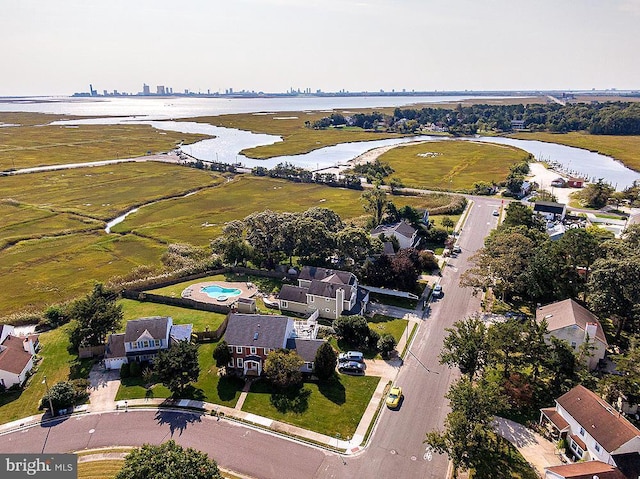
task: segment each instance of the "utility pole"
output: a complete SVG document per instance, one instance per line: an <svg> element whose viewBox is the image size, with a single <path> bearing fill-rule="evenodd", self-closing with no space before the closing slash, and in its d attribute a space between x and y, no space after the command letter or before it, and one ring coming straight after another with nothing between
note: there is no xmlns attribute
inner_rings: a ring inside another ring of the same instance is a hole
<svg viewBox="0 0 640 479"><path fill-rule="evenodd" d="M52 404L52 400L50 394L50 390L48 384L46 374L44 377L43 383L44 383L46 388L49 405L49 409L52 416L55 416L55 412Z"/></svg>

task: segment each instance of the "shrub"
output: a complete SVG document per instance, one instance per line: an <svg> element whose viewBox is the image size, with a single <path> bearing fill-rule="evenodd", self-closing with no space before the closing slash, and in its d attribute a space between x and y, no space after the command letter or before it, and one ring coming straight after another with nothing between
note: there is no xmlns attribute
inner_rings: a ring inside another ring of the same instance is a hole
<svg viewBox="0 0 640 479"><path fill-rule="evenodd" d="M395 349L397 343L394 337L390 334L386 333L378 340L377 344L377 348L383 358L388 358L390 353Z"/></svg>
<svg viewBox="0 0 640 479"><path fill-rule="evenodd" d="M129 363L125 363L124 365L123 363L120 369L120 375L121 379L125 379L130 377L131 376L130 371L130 367Z"/></svg>
<svg viewBox="0 0 640 479"><path fill-rule="evenodd" d="M136 362L138 361L134 361L130 363L129 362L130 376L133 377L140 377L141 375L141 368L140 363Z"/></svg>

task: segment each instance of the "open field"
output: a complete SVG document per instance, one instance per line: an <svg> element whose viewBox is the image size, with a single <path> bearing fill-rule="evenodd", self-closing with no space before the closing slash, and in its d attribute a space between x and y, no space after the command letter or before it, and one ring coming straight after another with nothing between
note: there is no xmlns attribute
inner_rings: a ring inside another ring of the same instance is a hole
<svg viewBox="0 0 640 479"><path fill-rule="evenodd" d="M358 377L336 374L334 378L324 383L306 382L303 387L309 393L289 396L285 394L278 394L276 400L272 400L273 390L266 381L258 381L253 383L245 401L242 410L324 434L335 437L338 432L342 438L352 437L380 379L373 376L362 376Z"/></svg>
<svg viewBox="0 0 640 479"><path fill-rule="evenodd" d="M24 125L15 127L5 127L0 129L0 170L16 169L47 165L89 162L111 159L135 157L145 155L150 151L155 153L169 151L182 141L186 144L209 138L209 135L193 134L157 130L148 125L91 125L72 126L49 125L51 121L65 118L60 115L51 115L23 113L0 113L0 122Z"/></svg>
<svg viewBox="0 0 640 479"><path fill-rule="evenodd" d="M171 164L156 162L141 162L109 165L89 168L81 168L3 177L0 183L0 195L4 204L19 205L29 205L46 211L63 212L107 221L138 205L165 198L186 194L200 188L215 186L224 182L224 178L219 174ZM10 218L1 217L0 228L6 225ZM16 218L22 218L19 213Z"/></svg>
<svg viewBox="0 0 640 479"><path fill-rule="evenodd" d="M96 281L105 281L112 276L126 274L139 265L158 265L161 256L166 250L166 246L149 239L128 235L108 235L97 233L79 234L25 241L5 250L0 253L0 288L3 292L0 304L0 315L23 310L41 311L49 305L63 302L88 293Z"/></svg>
<svg viewBox="0 0 640 479"><path fill-rule="evenodd" d="M395 171L390 178L397 178L406 186L410 187L428 189L432 188L458 191L471 189L476 181L496 182L504 181L509 172L510 166L528 158L528 153L516 148L463 141L436 141L397 147L381 155L379 160L388 163Z"/></svg>
<svg viewBox="0 0 640 479"><path fill-rule="evenodd" d="M529 133L524 132L510 135L509 137L528 140L535 140L561 144L597 152L607 156L610 156L622 162L625 166L636 171L640 171L640 136L591 135L586 133L573 132L564 134L544 133Z"/></svg>
<svg viewBox="0 0 640 479"><path fill-rule="evenodd" d="M286 155L303 154L321 148L347 142L363 141L402 137L402 134L366 131L358 128L330 128L323 130L314 130L305 126L306 121L312 123L331 114L331 112L315 112L296 112L257 114L239 114L192 118L187 121L194 121L259 133L281 136L284 141L269 145L242 150L242 154L250 158L263 159ZM346 116L355 112L346 113L336 109L335 113L342 113ZM367 109L366 113L371 113L375 109ZM374 111L382 111L381 108Z"/></svg>

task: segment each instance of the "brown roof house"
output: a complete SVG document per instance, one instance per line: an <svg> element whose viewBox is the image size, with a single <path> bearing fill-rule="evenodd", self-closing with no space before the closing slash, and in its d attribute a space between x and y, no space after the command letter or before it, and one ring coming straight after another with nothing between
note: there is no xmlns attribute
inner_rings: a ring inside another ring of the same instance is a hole
<svg viewBox="0 0 640 479"><path fill-rule="evenodd" d="M317 267L304 266L298 276L298 285L283 285L278 297L279 306L282 311L290 311L302 314L317 314L321 317L331 319L337 319L340 315L359 314L365 310L369 299L369 292L359 287L357 278L353 273Z"/></svg>
<svg viewBox="0 0 640 479"><path fill-rule="evenodd" d="M298 321L285 316L231 313L228 318L224 339L227 343L232 357L227 367L244 376L261 376L267 356L272 350L285 349L295 350L305 362L300 371L307 374L313 373L316 351L325 341L316 339L318 328L316 321Z"/></svg>
<svg viewBox="0 0 640 479"><path fill-rule="evenodd" d="M29 373L33 367L33 357L39 347L38 335L31 335L24 337L16 335L14 327L9 325L0 325L0 385L9 388L15 385L22 385L26 380Z"/></svg>
<svg viewBox="0 0 640 479"><path fill-rule="evenodd" d="M623 472L625 477L638 477L637 470L640 460L640 431L610 405L593 392L580 385L578 385L557 399L555 407L542 409L540 422L548 428L553 434L565 439L577 461L598 461L616 467ZM557 474L546 477L583 477L579 475L562 475L556 470L564 466L557 466L553 472Z"/></svg>
<svg viewBox="0 0 640 479"><path fill-rule="evenodd" d="M596 368L600 360L604 358L608 344L601 325L596 316L573 300L569 299L539 307L536 311L536 321L540 324L544 319L548 324L549 335L565 341L570 344L573 349L577 349L588 340L592 346L591 355L588 359L588 367L592 370Z"/></svg>
<svg viewBox="0 0 640 479"><path fill-rule="evenodd" d="M588 461L577 463L549 467L545 469L545 479L592 479L596 477L599 479L626 479L626 477L618 468L600 461Z"/></svg>
<svg viewBox="0 0 640 479"><path fill-rule="evenodd" d="M169 348L176 341L191 340L192 324L174 325L171 317L149 317L127 321L125 333L113 334L109 336L105 354L105 368L110 369L119 369L124 364L134 361L140 362L153 360L160 350Z"/></svg>

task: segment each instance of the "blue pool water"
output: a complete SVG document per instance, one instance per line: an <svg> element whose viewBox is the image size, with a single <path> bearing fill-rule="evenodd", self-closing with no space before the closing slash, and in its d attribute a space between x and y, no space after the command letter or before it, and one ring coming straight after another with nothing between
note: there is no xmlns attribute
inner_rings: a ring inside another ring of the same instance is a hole
<svg viewBox="0 0 640 479"><path fill-rule="evenodd" d="M216 299L220 301L224 301L230 298L238 296L242 293L238 288L224 288L220 286L216 285L202 287L201 291L205 293L210 297Z"/></svg>

